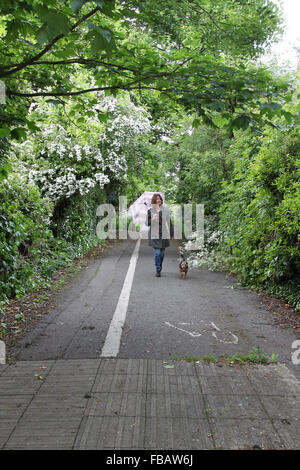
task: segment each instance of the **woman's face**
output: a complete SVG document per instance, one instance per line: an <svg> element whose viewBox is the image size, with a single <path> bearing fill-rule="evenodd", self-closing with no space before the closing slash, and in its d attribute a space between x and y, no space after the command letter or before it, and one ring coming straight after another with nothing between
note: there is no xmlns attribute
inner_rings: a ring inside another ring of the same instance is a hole
<svg viewBox="0 0 300 470"><path fill-rule="evenodd" d="M162 200L160 196L158 195L156 198L156 204L161 205L162 204Z"/></svg>

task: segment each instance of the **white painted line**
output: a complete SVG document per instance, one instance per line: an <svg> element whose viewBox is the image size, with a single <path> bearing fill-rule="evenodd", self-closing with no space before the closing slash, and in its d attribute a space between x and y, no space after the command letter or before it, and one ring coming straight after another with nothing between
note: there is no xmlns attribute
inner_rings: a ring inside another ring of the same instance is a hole
<svg viewBox="0 0 300 470"><path fill-rule="evenodd" d="M202 336L202 334L198 332L190 332L186 330L175 326L168 322L165 322L166 325L167 323L167 325L172 327L176 329L184 332L189 334L190 336L194 337L198 337Z"/></svg>
<svg viewBox="0 0 300 470"><path fill-rule="evenodd" d="M136 243L135 248L131 257L128 270L125 279L121 293L111 322L103 348L101 353L101 357L116 357L119 351L121 338L122 334L122 329L124 325L131 291L134 274L138 257L139 250L141 239L139 238Z"/></svg>
<svg viewBox="0 0 300 470"><path fill-rule="evenodd" d="M220 335L231 335L233 339L233 341L227 341L223 340L218 337L216 332L212 332L211 333L211 328L207 329L203 329L203 333L210 332L215 339L223 343L232 344L237 344L238 342L238 337L230 331L226 329L226 330L222 331L216 324L211 321L210 322L205 324L208 326L212 326L219 334ZM184 332L188 334L193 337L198 337L202 336L202 333L195 331L188 331L184 329L171 324L170 322L165 322L165 324L172 327L176 329ZM193 325L193 323L178 323L181 325ZM198 320L202 323L204 323L204 321L202 320Z"/></svg>
<svg viewBox="0 0 300 470"><path fill-rule="evenodd" d="M233 337L233 341L227 341L221 340L221 339L217 337L217 334L213 332L212 335L219 341L223 343L232 344L237 344L238 342L238 337L230 331L228 330L226 331ZM220 332L222 331L212 322L210 322L215 329ZM225 332L222 333L225 334Z"/></svg>
<svg viewBox="0 0 300 470"><path fill-rule="evenodd" d="M5 344L1 339L0 342L0 364L5 364L6 362L6 353Z"/></svg>

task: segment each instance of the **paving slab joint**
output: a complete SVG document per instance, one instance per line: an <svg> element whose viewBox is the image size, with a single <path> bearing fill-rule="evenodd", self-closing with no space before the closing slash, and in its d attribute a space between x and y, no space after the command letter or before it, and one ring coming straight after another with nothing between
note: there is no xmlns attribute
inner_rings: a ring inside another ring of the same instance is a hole
<svg viewBox="0 0 300 470"><path fill-rule="evenodd" d="M205 397L199 376L198 370L195 363L193 365L195 376L196 376L200 391L204 406L204 410L206 419L209 427L210 432L211 433L207 436L210 437L212 441L213 447L216 451L217 448L215 438L211 421L208 411L208 405L206 401Z"/></svg>

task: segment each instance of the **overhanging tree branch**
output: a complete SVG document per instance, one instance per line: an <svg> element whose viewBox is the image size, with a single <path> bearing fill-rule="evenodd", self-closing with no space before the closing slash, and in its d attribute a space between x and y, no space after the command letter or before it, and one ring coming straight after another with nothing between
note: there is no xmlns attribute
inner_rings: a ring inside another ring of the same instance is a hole
<svg viewBox="0 0 300 470"><path fill-rule="evenodd" d="M48 60L40 61L36 61L33 63L27 65L27 66L44 65L69 65L74 64L87 65L91 65L93 64L98 65L102 65L107 67L111 67L126 71L130 71L134 73L138 72L135 69L115 64L109 63L95 59L73 58L75 59L69 59L58 61L60 60L54 61L46 61Z"/></svg>
<svg viewBox="0 0 300 470"><path fill-rule="evenodd" d="M62 33L54 38L43 50L36 55L27 60L22 62L15 66L13 65L1 67L0 69L5 70L2 72L0 72L0 77L4 78L13 74L16 72L21 70L28 66L32 65L52 49L53 46L61 39L67 35ZM70 28L69 32L73 32L80 24L92 16L100 10L99 6L81 18Z"/></svg>
<svg viewBox="0 0 300 470"><path fill-rule="evenodd" d="M133 85L138 85L138 89L148 89L157 90L163 92L172 91L172 88L169 89L160 87L148 86L142 87L140 83L144 83L149 80L156 80L160 78L172 77L178 70L189 62L192 58L187 58L181 63L177 65L172 71L168 72L164 72L153 74L146 76L141 76L132 81L125 84L113 85L112 86L96 87L91 88L72 92L73 91L65 91L57 92L53 91L46 92L42 91L36 92L19 92L14 90L8 89L6 91L7 96L29 97L42 97L51 96L55 97L70 96L76 96L92 92L103 91L115 91L120 89L125 90L132 90L137 88Z"/></svg>
<svg viewBox="0 0 300 470"><path fill-rule="evenodd" d="M76 96L92 92L103 91L129 90L139 89L156 90L163 92L169 90L150 86L133 86L130 84L122 85L102 87L97 87L71 92L66 91L64 92L32 92L28 93L18 92L11 90L7 90L6 93L9 96L28 97L26 98L33 97L55 97L72 96ZM132 83L136 85L136 82Z"/></svg>

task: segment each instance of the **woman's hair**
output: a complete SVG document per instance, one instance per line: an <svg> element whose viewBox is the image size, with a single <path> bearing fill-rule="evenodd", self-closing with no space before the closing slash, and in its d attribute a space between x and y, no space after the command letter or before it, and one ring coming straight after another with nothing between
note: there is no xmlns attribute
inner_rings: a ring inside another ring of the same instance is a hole
<svg viewBox="0 0 300 470"><path fill-rule="evenodd" d="M163 203L163 199L162 196L158 193L154 193L156 194L153 194L151 201L151 203L152 205L157 204L157 199L156 199L158 195L161 199Z"/></svg>

